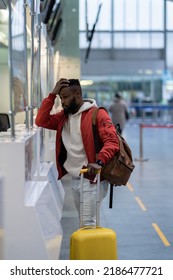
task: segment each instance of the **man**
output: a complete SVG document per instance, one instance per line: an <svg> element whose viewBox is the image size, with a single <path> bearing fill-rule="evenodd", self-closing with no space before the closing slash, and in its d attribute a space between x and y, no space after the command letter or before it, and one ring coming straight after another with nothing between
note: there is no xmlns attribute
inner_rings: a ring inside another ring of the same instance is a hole
<svg viewBox="0 0 173 280"><path fill-rule="evenodd" d="M112 120L115 126L118 124L119 124L120 128L119 127L119 131L122 135L122 132L129 117L126 104L125 102L119 93L117 93L116 92L115 97L113 104L110 106L109 110L111 114Z"/></svg>
<svg viewBox="0 0 173 280"><path fill-rule="evenodd" d="M56 84L53 90L48 97L44 99L37 115L35 123L39 126L57 131L56 138L56 161L60 180L65 174L69 173L72 177L72 191L76 207L79 214L80 192L80 171L82 167L89 165L89 171L83 183L83 199L84 203L83 212L83 226L95 224L96 210L96 184L91 175L109 161L119 149L118 139L116 133L115 128L111 121L110 117L104 109L99 110L97 118L97 125L100 139L103 144L102 148L98 154L97 161L94 143L92 127L92 113L95 107L97 107L95 100L91 99L85 100L82 99L82 90L79 81L76 79L69 79L69 80L62 78ZM50 116L50 114L56 95L59 95L62 105L63 110L56 114ZM104 179L101 183L100 201L104 198L107 192L108 184Z"/></svg>

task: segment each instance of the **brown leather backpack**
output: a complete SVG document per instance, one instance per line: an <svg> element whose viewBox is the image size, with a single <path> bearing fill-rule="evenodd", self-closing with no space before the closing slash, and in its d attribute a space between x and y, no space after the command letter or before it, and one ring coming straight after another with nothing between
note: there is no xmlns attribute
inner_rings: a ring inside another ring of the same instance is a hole
<svg viewBox="0 0 173 280"><path fill-rule="evenodd" d="M105 178L110 184L117 186L125 185L128 181L135 166L133 163L132 154L131 150L125 139L121 136L121 135L117 130L117 134L119 142L120 149L119 150L114 156L106 165L102 167L101 172L101 176ZM96 124L97 113L98 113L99 108L94 109L92 115L92 121L94 138L96 153L97 155L100 150L100 146L99 142L100 142L99 136ZM101 107L100 108L107 110L105 108Z"/></svg>

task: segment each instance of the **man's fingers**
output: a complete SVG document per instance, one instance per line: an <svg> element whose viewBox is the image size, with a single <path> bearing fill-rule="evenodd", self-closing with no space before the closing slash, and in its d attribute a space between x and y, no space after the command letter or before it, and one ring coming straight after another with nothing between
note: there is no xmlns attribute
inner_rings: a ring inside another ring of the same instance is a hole
<svg viewBox="0 0 173 280"><path fill-rule="evenodd" d="M63 78L61 78L56 84L52 92L52 93L59 94L62 88L65 87L69 86L69 81L67 79Z"/></svg>

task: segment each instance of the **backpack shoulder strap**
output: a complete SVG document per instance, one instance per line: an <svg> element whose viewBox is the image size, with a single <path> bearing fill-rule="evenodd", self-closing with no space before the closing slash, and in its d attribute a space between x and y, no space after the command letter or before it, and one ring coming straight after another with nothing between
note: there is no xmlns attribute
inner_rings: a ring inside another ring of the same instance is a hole
<svg viewBox="0 0 173 280"><path fill-rule="evenodd" d="M104 109L107 113L107 110L103 107L95 107L92 112L92 124L95 125L96 125L97 114L99 110L100 109Z"/></svg>
<svg viewBox="0 0 173 280"><path fill-rule="evenodd" d="M96 121L97 115L99 108L97 107L95 107L92 112L92 125L96 126L94 125L96 125Z"/></svg>
<svg viewBox="0 0 173 280"><path fill-rule="evenodd" d="M96 123L97 118L97 114L100 108L101 109L105 109L103 110L108 111L103 107L95 107L92 112L92 127L93 131L94 141L95 146L96 154L97 155L101 149L100 139L99 134Z"/></svg>

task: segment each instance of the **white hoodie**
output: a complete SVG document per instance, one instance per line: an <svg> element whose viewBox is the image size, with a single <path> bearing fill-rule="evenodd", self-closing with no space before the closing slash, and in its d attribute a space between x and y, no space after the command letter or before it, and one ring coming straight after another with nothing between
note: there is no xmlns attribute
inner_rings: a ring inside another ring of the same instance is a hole
<svg viewBox="0 0 173 280"><path fill-rule="evenodd" d="M84 100L83 99L84 103L80 108L78 112L74 114L69 114L68 119L68 120L65 124L62 131L62 140L67 152L67 158L64 164L64 166L68 173L72 175L73 176L79 176L82 166L84 165L86 166L88 162L87 161L86 155L83 144L80 126L81 128L81 113L93 107L97 106L95 100L93 99L86 99L88 100Z"/></svg>

